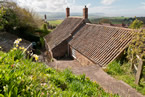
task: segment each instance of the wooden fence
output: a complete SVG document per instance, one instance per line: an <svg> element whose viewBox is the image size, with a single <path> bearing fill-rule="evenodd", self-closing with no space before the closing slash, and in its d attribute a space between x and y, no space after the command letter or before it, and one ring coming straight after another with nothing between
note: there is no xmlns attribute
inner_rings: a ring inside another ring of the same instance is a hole
<svg viewBox="0 0 145 97"><path fill-rule="evenodd" d="M137 55L136 58L137 56L138 63L138 67L135 63L134 66L135 70L137 71L135 81L136 84L138 85L140 81L142 72L143 70L143 65L144 63L142 59Z"/></svg>

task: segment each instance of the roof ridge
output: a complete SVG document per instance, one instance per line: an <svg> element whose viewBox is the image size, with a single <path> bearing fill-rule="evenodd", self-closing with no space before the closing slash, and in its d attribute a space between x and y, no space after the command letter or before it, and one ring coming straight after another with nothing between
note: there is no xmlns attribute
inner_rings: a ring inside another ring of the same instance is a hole
<svg viewBox="0 0 145 97"><path fill-rule="evenodd" d="M102 26L110 28L119 28L120 29L133 31L135 29L125 28L113 26L102 25L96 24L86 23L86 25L93 25L98 26Z"/></svg>

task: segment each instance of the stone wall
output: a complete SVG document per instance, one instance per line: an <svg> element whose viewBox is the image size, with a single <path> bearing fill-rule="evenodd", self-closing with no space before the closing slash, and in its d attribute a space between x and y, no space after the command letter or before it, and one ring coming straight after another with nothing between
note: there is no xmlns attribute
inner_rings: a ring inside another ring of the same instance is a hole
<svg viewBox="0 0 145 97"><path fill-rule="evenodd" d="M70 53L73 58L80 62L83 66L88 65L93 65L94 63L83 55L77 51L75 50L71 47L70 48ZM75 57L72 56L72 51L73 49L75 53Z"/></svg>
<svg viewBox="0 0 145 97"><path fill-rule="evenodd" d="M52 48L53 57L56 58L62 57L66 55L67 54L68 46L67 41L65 41L63 42L57 46L53 49Z"/></svg>

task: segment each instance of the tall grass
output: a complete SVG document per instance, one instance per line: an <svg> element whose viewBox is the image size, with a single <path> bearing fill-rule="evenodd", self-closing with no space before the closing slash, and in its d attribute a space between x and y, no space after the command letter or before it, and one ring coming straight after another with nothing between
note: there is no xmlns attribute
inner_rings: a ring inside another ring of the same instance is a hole
<svg viewBox="0 0 145 97"><path fill-rule="evenodd" d="M119 63L121 62L115 61L114 61L108 65L106 69L103 70L105 71L109 74L113 76L115 78L119 80L122 80L131 86L144 95L145 95L145 78L142 78L140 81L140 85L136 85L135 82L135 73L133 72L132 71L130 67L131 65L127 63L121 64Z"/></svg>

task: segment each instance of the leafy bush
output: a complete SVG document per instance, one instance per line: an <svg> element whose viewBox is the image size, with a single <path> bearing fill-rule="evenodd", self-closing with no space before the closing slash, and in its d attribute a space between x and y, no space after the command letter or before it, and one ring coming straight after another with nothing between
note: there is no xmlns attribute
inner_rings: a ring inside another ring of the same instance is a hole
<svg viewBox="0 0 145 97"><path fill-rule="evenodd" d="M107 72L108 73L114 75L119 75L123 73L123 69L122 71L121 66L119 62L115 61L114 61L108 65L106 70Z"/></svg>
<svg viewBox="0 0 145 97"><path fill-rule="evenodd" d="M16 3L12 2L6 2L4 6L5 6L6 14L5 13L4 17L8 22L5 26L5 30L9 32L20 33L27 33L25 32L34 33L35 31L35 29L39 28L42 24L43 22L42 21L36 13L35 15L35 13L24 8L19 7Z"/></svg>
<svg viewBox="0 0 145 97"><path fill-rule="evenodd" d="M134 29L138 29L142 27L144 25L143 22L137 19L135 19L129 27L130 28Z"/></svg>

